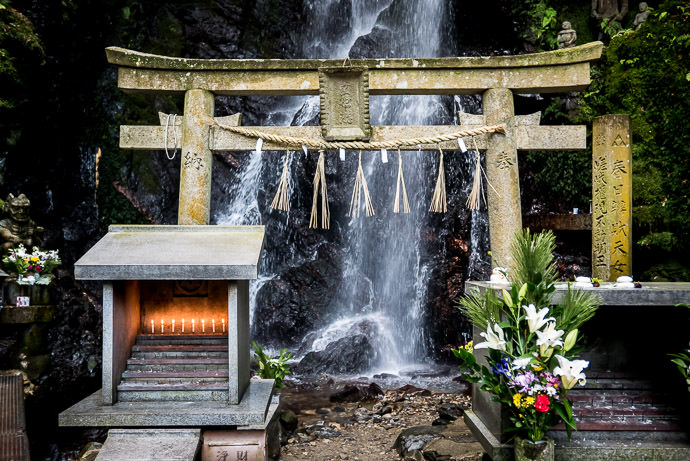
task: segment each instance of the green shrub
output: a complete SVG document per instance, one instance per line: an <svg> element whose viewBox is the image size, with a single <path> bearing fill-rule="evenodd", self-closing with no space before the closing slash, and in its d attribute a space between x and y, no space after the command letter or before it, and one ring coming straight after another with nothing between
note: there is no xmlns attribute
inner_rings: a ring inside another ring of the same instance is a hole
<svg viewBox="0 0 690 461"><path fill-rule="evenodd" d="M264 353L261 346L252 341L252 346L254 350L254 357L258 364L259 368L258 375L264 379L275 379L275 388L281 388L285 386L281 383L287 374L291 373L287 365L287 361L292 357L292 353L287 352L287 349L281 349L278 357L270 356Z"/></svg>

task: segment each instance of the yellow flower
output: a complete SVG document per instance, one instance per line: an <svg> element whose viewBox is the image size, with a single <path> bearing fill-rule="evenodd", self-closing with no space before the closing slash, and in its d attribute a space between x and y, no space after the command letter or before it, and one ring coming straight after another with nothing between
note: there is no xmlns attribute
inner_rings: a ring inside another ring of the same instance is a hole
<svg viewBox="0 0 690 461"><path fill-rule="evenodd" d="M471 339L466 345L462 346L461 347L467 351L471 353L473 352L473 342Z"/></svg>
<svg viewBox="0 0 690 461"><path fill-rule="evenodd" d="M513 397L513 402L516 407L519 408L521 407L521 403L522 395L520 394L514 394Z"/></svg>
<svg viewBox="0 0 690 461"><path fill-rule="evenodd" d="M532 406L535 402L535 398L531 396L526 396L522 402L523 409L524 408Z"/></svg>
<svg viewBox="0 0 690 461"><path fill-rule="evenodd" d="M36 262L40 260L41 259L35 256L33 256L29 259L33 262Z"/></svg>
<svg viewBox="0 0 690 461"><path fill-rule="evenodd" d="M538 364L533 364L532 366L533 370L538 372L543 370L544 369L542 365Z"/></svg>

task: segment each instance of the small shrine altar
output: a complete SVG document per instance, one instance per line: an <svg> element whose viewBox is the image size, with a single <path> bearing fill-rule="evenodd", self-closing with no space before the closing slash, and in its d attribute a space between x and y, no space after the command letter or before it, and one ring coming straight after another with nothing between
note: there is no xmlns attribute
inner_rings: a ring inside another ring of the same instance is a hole
<svg viewBox="0 0 690 461"><path fill-rule="evenodd" d="M249 280L257 278L257 267L264 240L264 226L148 226L127 225L110 227L109 232L75 264L75 277L80 280L103 280L103 388L72 406L58 416L60 426L89 426L130 429L113 433L111 445L119 443L130 450L147 437L171 437L195 451L207 427L221 427L228 433L243 429L265 431L276 413L279 399L273 397L274 380L250 380L249 319ZM171 428L188 428L182 433L170 432ZM112 460L123 454L112 447L113 451Z"/></svg>

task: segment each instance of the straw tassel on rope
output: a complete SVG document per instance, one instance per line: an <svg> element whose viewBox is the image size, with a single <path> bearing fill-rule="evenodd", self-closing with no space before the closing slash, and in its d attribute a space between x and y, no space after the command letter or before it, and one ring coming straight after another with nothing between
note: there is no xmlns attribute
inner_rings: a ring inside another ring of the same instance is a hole
<svg viewBox="0 0 690 461"><path fill-rule="evenodd" d="M400 213L400 193L402 189L403 213L409 213L410 209L407 194L404 180L404 176L402 166L402 159L400 149L398 149L398 155L399 165L397 178L395 199L393 213Z"/></svg>
<svg viewBox="0 0 690 461"><path fill-rule="evenodd" d="M324 151L320 149L315 176L313 182L314 187L313 196L312 209L310 221L310 228L317 229L318 227L318 197L320 191L321 197L321 229L329 229L330 223L330 214L328 202L325 169L325 164Z"/></svg>
<svg viewBox="0 0 690 461"><path fill-rule="evenodd" d="M466 202L466 206L471 210L476 210L480 208L482 199L486 202L482 185L482 172L480 152L475 143L475 148L476 156L473 183L471 191Z"/></svg>
<svg viewBox="0 0 690 461"><path fill-rule="evenodd" d="M430 211L439 213L447 211L446 190L445 181L445 175L443 157L443 150L439 148L440 153L439 160L438 176L430 208Z"/></svg>
<svg viewBox="0 0 690 461"><path fill-rule="evenodd" d="M271 208L286 211L290 211L290 202L289 204L290 193L289 164L291 152L286 150L286 153L282 173L276 194L271 204Z"/></svg>
<svg viewBox="0 0 690 461"><path fill-rule="evenodd" d="M358 166L350 206L349 216L359 218L361 205L362 191L364 195L365 211L367 216L373 216L375 213L370 197L366 180L363 171L361 162L362 152L359 152Z"/></svg>

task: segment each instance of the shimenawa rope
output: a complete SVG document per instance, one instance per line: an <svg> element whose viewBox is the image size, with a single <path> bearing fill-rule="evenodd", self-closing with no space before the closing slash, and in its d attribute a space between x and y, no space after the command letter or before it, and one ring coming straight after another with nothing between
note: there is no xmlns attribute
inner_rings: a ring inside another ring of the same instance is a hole
<svg viewBox="0 0 690 461"><path fill-rule="evenodd" d="M390 149L432 144L438 144L442 142L451 141L463 137L494 133L505 133L505 124L482 127L431 137L422 137L372 142L352 141L330 142L320 139L295 137L278 135L244 127L225 125L212 118L207 116L209 123L228 131L252 138L258 138L278 144L290 146L306 146L310 148L325 150L333 150L341 148L356 150L369 150Z"/></svg>

